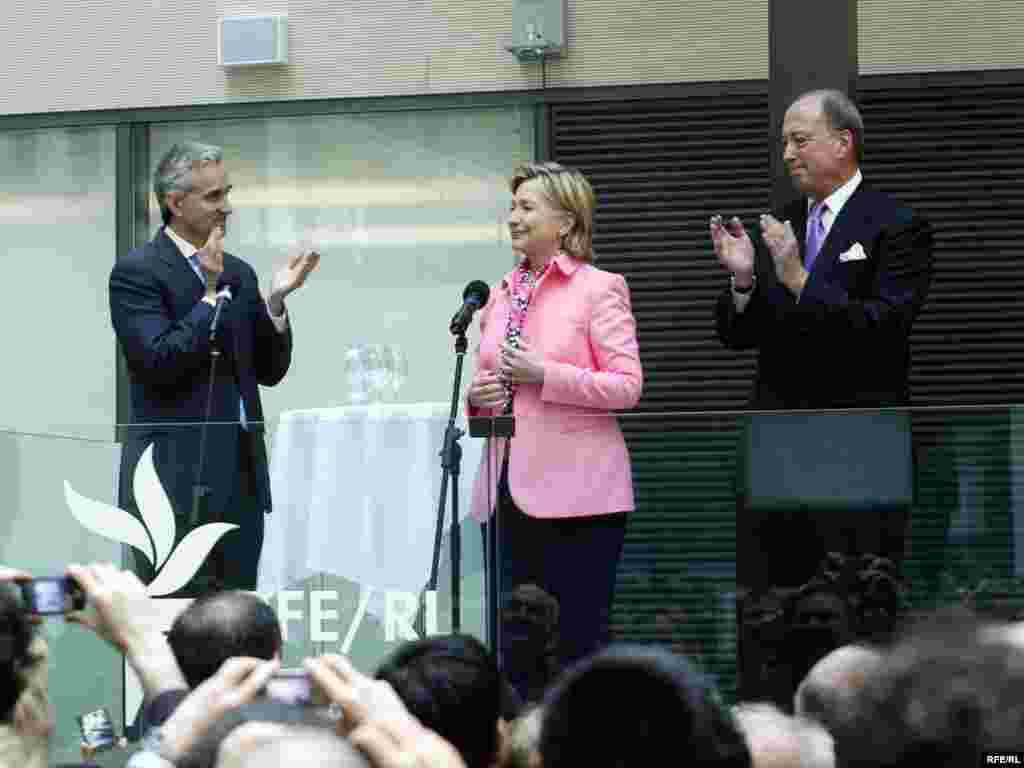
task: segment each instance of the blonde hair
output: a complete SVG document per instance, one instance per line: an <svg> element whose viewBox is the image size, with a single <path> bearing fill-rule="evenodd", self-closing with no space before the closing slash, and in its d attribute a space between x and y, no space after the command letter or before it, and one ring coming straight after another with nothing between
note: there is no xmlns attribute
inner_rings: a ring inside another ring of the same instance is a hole
<svg viewBox="0 0 1024 768"><path fill-rule="evenodd" d="M596 198L590 183L581 172L554 162L524 164L515 169L509 181L510 190L514 195L522 183L534 179L540 179L545 198L555 207L568 214L570 218L570 229L561 239L561 248L572 257L585 262L592 262L596 259L592 249L593 227L593 215L596 204Z"/></svg>

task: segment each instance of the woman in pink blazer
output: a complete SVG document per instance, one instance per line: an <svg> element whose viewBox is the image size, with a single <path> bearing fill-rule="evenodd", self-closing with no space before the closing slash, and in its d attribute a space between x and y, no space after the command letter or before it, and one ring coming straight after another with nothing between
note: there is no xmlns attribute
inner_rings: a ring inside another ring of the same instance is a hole
<svg viewBox="0 0 1024 768"><path fill-rule="evenodd" d="M485 523L494 509L498 515L501 606L519 584L536 584L557 599L560 609L560 655L565 664L588 654L606 641L615 574L624 539L625 513L635 508L629 455L613 411L633 407L640 398L643 376L629 294L624 277L595 268L592 247L594 192L583 174L553 162L521 166L509 180L514 199L507 225L519 264L496 285L480 315L481 336L475 372L467 394L469 416L512 414L516 433L511 439L493 438L481 464L474 484L473 517ZM528 686L529 670L517 669L517 661L530 665L531 627L506 616L498 638L505 670L521 693Z"/></svg>

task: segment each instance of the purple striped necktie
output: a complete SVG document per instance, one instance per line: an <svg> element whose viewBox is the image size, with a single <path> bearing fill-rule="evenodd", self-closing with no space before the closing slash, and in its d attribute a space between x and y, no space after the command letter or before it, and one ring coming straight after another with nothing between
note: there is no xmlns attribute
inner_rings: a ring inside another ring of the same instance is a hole
<svg viewBox="0 0 1024 768"><path fill-rule="evenodd" d="M806 232L804 266L807 271L811 271L825 237L824 223L822 219L822 213L829 208L824 200L812 206L808 219Z"/></svg>

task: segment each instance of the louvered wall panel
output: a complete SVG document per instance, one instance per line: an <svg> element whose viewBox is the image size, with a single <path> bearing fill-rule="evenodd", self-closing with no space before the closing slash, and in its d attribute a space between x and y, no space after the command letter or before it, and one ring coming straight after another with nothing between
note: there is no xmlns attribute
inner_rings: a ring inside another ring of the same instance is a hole
<svg viewBox="0 0 1024 768"><path fill-rule="evenodd" d="M867 133L865 175L876 186L887 191L928 217L935 233L935 271L927 304L912 333L911 399L915 405L1020 403L1024 399L1024 271L1020 267L1024 236L1024 76L1018 82L988 83L981 79L943 86L941 76L933 76L908 87L882 77L861 79L860 97Z"/></svg>
<svg viewBox="0 0 1024 768"><path fill-rule="evenodd" d="M713 303L727 281L713 254L708 235L708 219L713 213L736 214L749 221L767 205L770 193L769 157L765 144L768 128L767 96L730 93L726 84L721 95L673 99L565 104L552 107L552 156L585 172L599 196L595 222L595 247L600 267L624 274L631 290L645 370L644 395L638 411L699 410L734 407L748 399L754 361L750 354L737 355L722 348L714 334Z"/></svg>

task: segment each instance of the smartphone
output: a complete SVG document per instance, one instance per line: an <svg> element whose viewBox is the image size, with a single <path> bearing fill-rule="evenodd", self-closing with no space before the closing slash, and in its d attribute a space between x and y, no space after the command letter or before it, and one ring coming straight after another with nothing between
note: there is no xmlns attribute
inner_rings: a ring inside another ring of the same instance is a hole
<svg viewBox="0 0 1024 768"><path fill-rule="evenodd" d="M20 583L21 595L26 611L35 615L57 615L84 609L86 605L86 595L79 585L68 577L37 578Z"/></svg>
<svg viewBox="0 0 1024 768"><path fill-rule="evenodd" d="M304 669L282 669L275 673L266 684L265 693L269 697L298 706L313 706L313 697L311 681L308 675Z"/></svg>
<svg viewBox="0 0 1024 768"><path fill-rule="evenodd" d="M108 710L104 707L77 717L82 736L83 743L93 751L99 751L110 749L115 745L116 737L115 729Z"/></svg>

